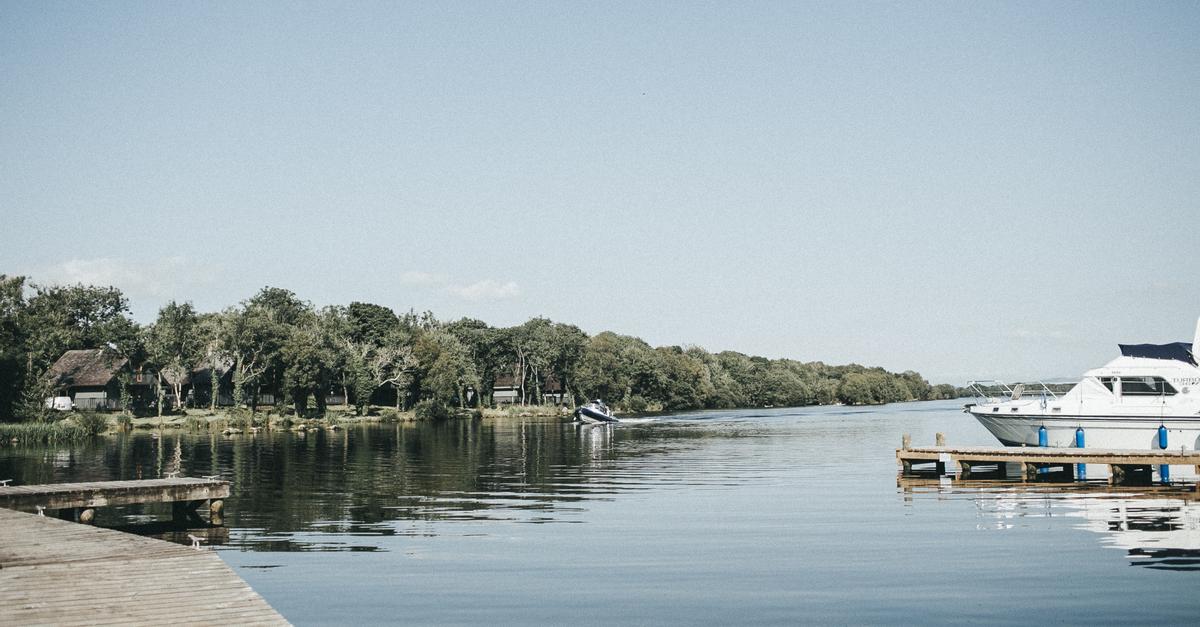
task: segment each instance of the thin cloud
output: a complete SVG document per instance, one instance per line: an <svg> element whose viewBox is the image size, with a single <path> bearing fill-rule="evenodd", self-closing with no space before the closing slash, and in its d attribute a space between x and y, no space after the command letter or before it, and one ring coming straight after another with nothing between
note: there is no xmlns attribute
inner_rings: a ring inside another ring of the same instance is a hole
<svg viewBox="0 0 1200 627"><path fill-rule="evenodd" d="M403 284L417 286L429 286L443 284L446 282L446 277L442 275L420 271L405 271L399 275L399 281Z"/></svg>
<svg viewBox="0 0 1200 627"><path fill-rule="evenodd" d="M175 296L184 288L211 283L211 267L208 272L202 272L198 266L183 256L175 256L147 262L136 262L125 259L104 257L91 259L73 259L41 269L31 274L32 281L39 284L115 286L131 298L145 297L160 298Z"/></svg>
<svg viewBox="0 0 1200 627"><path fill-rule="evenodd" d="M502 282L488 279L464 286L447 286L446 291L463 299L473 301L498 300L517 297L522 293L518 284L512 281Z"/></svg>

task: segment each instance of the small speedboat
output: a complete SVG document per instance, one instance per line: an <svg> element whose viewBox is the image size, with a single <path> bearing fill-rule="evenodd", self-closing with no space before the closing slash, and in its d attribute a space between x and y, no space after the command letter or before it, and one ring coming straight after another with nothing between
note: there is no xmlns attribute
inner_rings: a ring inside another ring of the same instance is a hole
<svg viewBox="0 0 1200 627"><path fill-rule="evenodd" d="M614 423L619 421L613 414L612 410L599 399L597 399L576 408L574 414L577 420L590 424L607 423Z"/></svg>

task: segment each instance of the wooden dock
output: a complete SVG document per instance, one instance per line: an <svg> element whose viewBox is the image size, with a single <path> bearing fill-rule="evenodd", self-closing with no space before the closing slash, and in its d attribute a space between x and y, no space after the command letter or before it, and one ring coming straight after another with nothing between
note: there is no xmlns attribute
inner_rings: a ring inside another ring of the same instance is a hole
<svg viewBox="0 0 1200 627"><path fill-rule="evenodd" d="M207 501L215 514L220 515L221 500L231 495L229 481L206 478L173 478L36 485L0 486L0 508L5 508L33 512L39 508L70 513L72 518L79 518L82 513L97 507L127 505L139 503L173 503L173 517L197 520L195 510ZM91 519L85 515L82 519Z"/></svg>
<svg viewBox="0 0 1200 627"><path fill-rule="evenodd" d="M209 548L199 550L150 538L0 508L0 625L287 625L287 621L268 604Z"/></svg>
<svg viewBox="0 0 1200 627"><path fill-rule="evenodd" d="M1021 468L1020 477L1026 481L1035 480L1048 469L1059 468L1058 473L1074 473L1077 464L1096 464L1109 466L1109 483L1118 484L1133 480L1147 481L1151 467L1166 465L1192 466L1200 476L1200 451L1105 449L1044 447L952 447L943 445L931 447L913 447L905 445L895 451L902 476L915 475L913 465L932 462L938 475L953 472L963 478L981 479L975 471L978 466L996 466L1000 478L1006 477L1008 464L1017 464Z"/></svg>

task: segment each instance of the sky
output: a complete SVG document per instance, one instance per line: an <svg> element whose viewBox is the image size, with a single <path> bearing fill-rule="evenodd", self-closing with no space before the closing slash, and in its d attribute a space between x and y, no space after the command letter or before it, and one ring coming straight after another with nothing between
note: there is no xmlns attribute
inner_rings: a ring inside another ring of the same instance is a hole
<svg viewBox="0 0 1200 627"><path fill-rule="evenodd" d="M847 2L89 3L0 1L0 273L25 275L38 284L81 283L119 286L142 323L172 298L211 312L236 304L268 285L288 288L317 306L362 301L509 326L536 316L640 337L654 345L692 345L766 356L917 370L935 383L988 378L1073 377L1116 356L1116 342L1191 341L1200 310L1200 4L1164 2Z"/></svg>

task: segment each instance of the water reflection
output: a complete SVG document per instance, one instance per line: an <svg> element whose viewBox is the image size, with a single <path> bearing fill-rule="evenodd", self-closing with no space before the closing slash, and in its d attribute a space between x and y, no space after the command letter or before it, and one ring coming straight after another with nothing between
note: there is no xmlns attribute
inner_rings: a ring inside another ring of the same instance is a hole
<svg viewBox="0 0 1200 627"><path fill-rule="evenodd" d="M904 432L925 443L942 431L957 445L989 445L994 439L953 402L870 408L816 408L691 413L596 427L530 422L375 425L303 434L278 432L225 436L132 433L73 448L0 448L0 476L21 484L159 476L176 468L191 476L218 475L233 482L233 494L226 502L226 528L188 531L224 548L220 556L293 623L370 624L400 617L417 624L567 624L589 620L623 624L881 624L916 615L929 624L1070 622L1189 624L1195 620L1195 544L1177 539L1195 530L1195 495L1102 486L970 485L951 479L896 485L894 451ZM170 508L99 509L101 525L127 525L187 542L180 530L155 528ZM953 563L954 577L918 577L913 574L942 572ZM1011 582L1020 580L1022 602L1013 603ZM1154 598L1153 605L1128 600Z"/></svg>
<svg viewBox="0 0 1200 627"><path fill-rule="evenodd" d="M1075 483L1046 486L1011 484L999 486L978 482L954 483L944 478L940 480L918 479L900 479L899 484L907 502L928 497L940 499L972 499L982 522L978 528L1005 530L1022 524L1023 519L1062 517L1072 520L1074 528L1099 534L1099 541L1104 546L1124 551L1132 565L1161 570L1200 571L1200 497L1195 486L1172 486L1125 489L1099 484Z"/></svg>
<svg viewBox="0 0 1200 627"><path fill-rule="evenodd" d="M160 477L176 472L186 476L215 476L233 482L233 494L226 501L226 535L203 529L170 529L162 527L163 505L100 509L98 523L187 543L187 532L205 537L213 544L256 551L381 551L380 543L363 539L390 536L431 536L443 522L507 522L525 524L585 524L586 503L666 485L728 486L741 481L710 472L722 466L709 464L703 474L686 464L689 452L708 439L746 436L747 428L707 428L645 420L622 425L576 425L550 422L363 425L355 428L298 433L281 431L229 436L172 432L122 434L85 446L60 449L10 449L0 452L0 473L22 484Z"/></svg>

